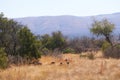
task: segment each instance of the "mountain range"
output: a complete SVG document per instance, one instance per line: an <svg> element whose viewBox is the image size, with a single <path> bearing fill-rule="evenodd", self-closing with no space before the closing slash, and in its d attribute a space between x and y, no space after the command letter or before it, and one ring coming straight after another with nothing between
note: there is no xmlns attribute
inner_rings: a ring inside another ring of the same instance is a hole
<svg viewBox="0 0 120 80"><path fill-rule="evenodd" d="M47 16L31 17L15 18L13 19L16 21L24 25L27 25L31 31L35 34L39 34L41 35L45 34L49 34L56 31L61 31L64 35L72 37L84 36L88 36L92 35L89 30L89 28L90 28L92 24L94 19L99 20L101 20L105 18L109 20L107 21L109 21L115 24L115 31L113 32L118 33L120 33L120 13L113 13L111 14L105 14L93 16L73 16L69 15L55 16Z"/></svg>

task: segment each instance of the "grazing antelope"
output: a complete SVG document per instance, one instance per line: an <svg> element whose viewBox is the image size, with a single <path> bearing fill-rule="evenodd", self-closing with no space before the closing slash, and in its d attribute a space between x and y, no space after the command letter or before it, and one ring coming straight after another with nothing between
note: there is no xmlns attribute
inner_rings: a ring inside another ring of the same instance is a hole
<svg viewBox="0 0 120 80"><path fill-rule="evenodd" d="M55 64L55 62L51 62L50 64Z"/></svg>
<svg viewBox="0 0 120 80"><path fill-rule="evenodd" d="M63 60L69 65L72 61L72 59L70 58L68 59Z"/></svg>
<svg viewBox="0 0 120 80"><path fill-rule="evenodd" d="M60 61L59 65L67 64L68 66L72 61L72 59L68 58L64 59L59 59L59 63Z"/></svg>
<svg viewBox="0 0 120 80"><path fill-rule="evenodd" d="M69 61L69 59L66 59L64 60L67 64L71 63Z"/></svg>
<svg viewBox="0 0 120 80"><path fill-rule="evenodd" d="M61 65L64 63L60 62L60 66Z"/></svg>
<svg viewBox="0 0 120 80"><path fill-rule="evenodd" d="M69 64L69 62L65 62L68 64Z"/></svg>

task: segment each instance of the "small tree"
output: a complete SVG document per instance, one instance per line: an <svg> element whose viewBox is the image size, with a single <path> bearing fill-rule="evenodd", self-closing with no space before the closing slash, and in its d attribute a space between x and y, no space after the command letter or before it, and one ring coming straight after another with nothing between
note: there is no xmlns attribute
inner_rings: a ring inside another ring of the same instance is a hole
<svg viewBox="0 0 120 80"><path fill-rule="evenodd" d="M22 25L15 21L11 19L9 19L3 16L5 15L2 13L0 15L0 47L4 47L5 51L7 54L8 55L17 55L18 46L19 46L18 42L18 38L17 34L19 30L20 30L23 25Z"/></svg>
<svg viewBox="0 0 120 80"><path fill-rule="evenodd" d="M90 30L92 33L98 36L104 36L107 42L110 43L111 46L113 46L111 39L111 34L113 31L115 27L114 28L114 24L110 23L107 19L105 19L101 21L96 21L96 19L92 25L92 28Z"/></svg>
<svg viewBox="0 0 120 80"><path fill-rule="evenodd" d="M42 43L42 47L43 46L42 48L48 48L46 49L52 50L57 49L62 50L63 48L66 44L66 39L60 31L56 31L58 32L53 32L51 36L48 34L46 34L40 37L42 38L40 39Z"/></svg>
<svg viewBox="0 0 120 80"><path fill-rule="evenodd" d="M63 49L66 43L66 40L62 33L59 31L58 32L54 32L52 33L52 37L51 41L52 39L51 43L52 47L51 46L52 50L53 50L57 48L61 50L62 49Z"/></svg>
<svg viewBox="0 0 120 80"><path fill-rule="evenodd" d="M50 49L51 47L51 36L50 38L49 34L44 34L46 35L41 36L40 40L42 44L42 48L45 48Z"/></svg>
<svg viewBox="0 0 120 80"><path fill-rule="evenodd" d="M35 37L27 27L24 27L19 31L18 36L19 34L20 44L20 56L22 56L30 59L35 58L36 58L36 59L40 57L41 55L39 51L39 47L40 47L39 43L36 39Z"/></svg>

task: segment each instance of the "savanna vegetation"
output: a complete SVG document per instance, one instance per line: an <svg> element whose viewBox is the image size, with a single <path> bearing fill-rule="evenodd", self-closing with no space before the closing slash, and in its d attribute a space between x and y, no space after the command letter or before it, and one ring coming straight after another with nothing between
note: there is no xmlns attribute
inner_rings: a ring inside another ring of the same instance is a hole
<svg viewBox="0 0 120 80"><path fill-rule="evenodd" d="M88 80L113 80L117 79L118 80L120 75L120 72L110 74L110 71L116 71L112 68L115 67L118 71L120 66L119 64L119 60L110 59L112 58L119 59L120 57L120 48L119 39L120 37L113 34L114 28L115 30L115 25L110 22L106 19L104 19L100 21L94 20L93 24L91 25L90 32L97 37L90 37L84 36L77 38L67 38L69 37L63 35L61 31L57 31L50 34L38 35L33 34L28 27L17 22L4 16L2 12L0 15L0 80L7 80L7 77L9 77L9 80L46 80L50 80L57 79L61 77L61 80L79 80L80 78L83 80L87 79ZM33 66L35 65L43 65L41 66ZM105 77L109 75L111 75L111 77ZM35 73L37 75L32 75ZM3 71L3 69L7 69ZM111 63L113 62L114 64ZM26 73L28 72L29 74ZM14 74L19 74L17 75Z"/></svg>

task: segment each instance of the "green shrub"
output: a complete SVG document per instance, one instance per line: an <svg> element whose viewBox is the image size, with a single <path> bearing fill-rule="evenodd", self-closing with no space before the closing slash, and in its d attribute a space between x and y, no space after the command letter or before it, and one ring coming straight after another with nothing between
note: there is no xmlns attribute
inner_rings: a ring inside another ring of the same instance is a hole
<svg viewBox="0 0 120 80"><path fill-rule="evenodd" d="M20 46L19 53L20 51L20 56L25 57L29 59L36 58L37 59L41 57L41 51L40 53L39 49L41 45L41 43L37 40L35 36L30 30L31 29L26 28L28 27L24 27L21 29L20 30L18 34L20 41L19 39Z"/></svg>
<svg viewBox="0 0 120 80"><path fill-rule="evenodd" d="M64 53L74 53L75 52L74 49L70 48L66 48L63 52Z"/></svg>
<svg viewBox="0 0 120 80"><path fill-rule="evenodd" d="M93 53L90 53L90 55L89 53L87 57L89 57L87 58L93 60L94 58L94 57Z"/></svg>
<svg viewBox="0 0 120 80"><path fill-rule="evenodd" d="M120 44L116 45L112 47L111 46L107 48L103 51L103 56L106 58L114 58L119 59L120 57Z"/></svg>
<svg viewBox="0 0 120 80"><path fill-rule="evenodd" d="M47 48L43 48L42 51L42 55L48 55L50 52L51 51Z"/></svg>
<svg viewBox="0 0 120 80"><path fill-rule="evenodd" d="M102 46L102 51L104 51L109 47L111 46L110 43L109 43L106 41L105 41Z"/></svg>
<svg viewBox="0 0 120 80"><path fill-rule="evenodd" d="M90 53L86 54L80 54L80 58L87 58L93 60L95 58L93 54L94 53Z"/></svg>
<svg viewBox="0 0 120 80"><path fill-rule="evenodd" d="M7 68L8 64L8 62L7 58L6 53L5 53L3 48L0 48L0 68L3 69Z"/></svg>

